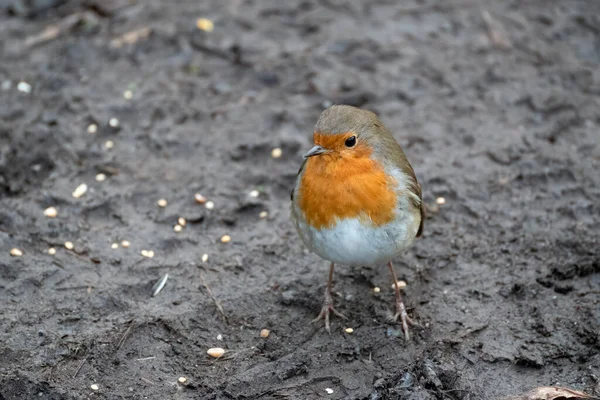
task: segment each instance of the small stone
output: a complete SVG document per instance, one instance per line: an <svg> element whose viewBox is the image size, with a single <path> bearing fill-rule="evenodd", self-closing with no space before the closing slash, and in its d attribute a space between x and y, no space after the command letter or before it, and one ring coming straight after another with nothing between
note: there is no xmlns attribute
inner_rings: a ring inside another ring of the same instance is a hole
<svg viewBox="0 0 600 400"><path fill-rule="evenodd" d="M92 384L90 387L91 389L95 391L99 390L99 386L96 384Z"/></svg>
<svg viewBox="0 0 600 400"><path fill-rule="evenodd" d="M178 224L182 226L186 226L187 222L185 218L181 217L179 218L178 219Z"/></svg>
<svg viewBox="0 0 600 400"><path fill-rule="evenodd" d="M213 202L212 201L208 201L207 203L206 201L205 208L209 210L210 210L214 209L214 205L215 206Z"/></svg>
<svg viewBox="0 0 600 400"><path fill-rule="evenodd" d="M398 288L402 290L403 289L407 286L407 283L404 281L401 280L397 281ZM395 285L393 283L392 285L392 289L395 289Z"/></svg>
<svg viewBox="0 0 600 400"><path fill-rule="evenodd" d="M114 142L111 140L109 140L105 142L104 147L107 149L112 149L114 146Z"/></svg>
<svg viewBox="0 0 600 400"><path fill-rule="evenodd" d="M99 127L95 124L90 124L87 128L87 132L91 134L93 134L97 132L98 128Z"/></svg>
<svg viewBox="0 0 600 400"><path fill-rule="evenodd" d="M266 338L270 335L270 331L267 329L262 329L260 333L260 335L262 338Z"/></svg>
<svg viewBox="0 0 600 400"><path fill-rule="evenodd" d="M379 293L381 289L378 287L374 287L373 289L374 293Z"/></svg>
<svg viewBox="0 0 600 400"><path fill-rule="evenodd" d="M17 248L12 248L10 251L10 255L14 257L21 257L23 254L22 250L21 250Z"/></svg>
<svg viewBox="0 0 600 400"><path fill-rule="evenodd" d="M209 257L208 258L208 254L203 254L201 258L202 262L207 262Z"/></svg>
<svg viewBox="0 0 600 400"><path fill-rule="evenodd" d="M130 242L126 240L124 240L121 242L121 246L124 248L129 248L130 246Z"/></svg>
<svg viewBox="0 0 600 400"><path fill-rule="evenodd" d="M160 207L164 207L163 208L167 206L168 203L166 199L160 199L157 201L157 205Z"/></svg>
<svg viewBox="0 0 600 400"><path fill-rule="evenodd" d="M52 247L47 250L49 251L47 251L49 255L55 255L56 253L56 249Z"/></svg>
<svg viewBox="0 0 600 400"><path fill-rule="evenodd" d="M329 388L325 388L326 393L328 394L332 394L334 393L333 389Z"/></svg>
<svg viewBox="0 0 600 400"><path fill-rule="evenodd" d="M102 182L106 180L106 175L102 173L100 173L96 175L95 180L98 182Z"/></svg>
<svg viewBox="0 0 600 400"><path fill-rule="evenodd" d="M57 209L54 207L49 207L44 210L44 215L49 218L56 218L57 216Z"/></svg>
<svg viewBox="0 0 600 400"><path fill-rule="evenodd" d="M88 188L87 184L83 183L82 183L72 192L72 196L75 198L79 198L83 196L87 192Z"/></svg>
<svg viewBox="0 0 600 400"><path fill-rule="evenodd" d="M32 88L32 87L29 83L22 81L18 83L17 88L18 91L24 93L28 94L31 92Z"/></svg>
<svg viewBox="0 0 600 400"><path fill-rule="evenodd" d="M64 243L65 248L69 250L73 250L74 249L74 245L73 242L69 241L68 241Z"/></svg>
<svg viewBox="0 0 600 400"><path fill-rule="evenodd" d="M225 352L223 348L210 348L209 350L208 348L207 354L215 358L219 358L223 356Z"/></svg>
<svg viewBox="0 0 600 400"><path fill-rule="evenodd" d="M117 243L112 243L111 246L112 249L117 249L119 248L119 244Z"/></svg>
<svg viewBox="0 0 600 400"><path fill-rule="evenodd" d="M259 197L259 193L260 194L258 190L253 190L249 193L250 197L256 198Z"/></svg>
<svg viewBox="0 0 600 400"><path fill-rule="evenodd" d="M436 204L441 205L445 204L446 201L444 197L439 197L437 198L436 199Z"/></svg>
<svg viewBox="0 0 600 400"><path fill-rule="evenodd" d="M174 231L178 233L182 231L183 227L180 225L175 225L173 229L174 229Z"/></svg>
<svg viewBox="0 0 600 400"><path fill-rule="evenodd" d="M353 328L345 328L345 330L344 331L349 334L352 334L354 332Z"/></svg>
<svg viewBox="0 0 600 400"><path fill-rule="evenodd" d="M221 240L222 243L229 243L231 241L231 237L228 235L223 235L220 240Z"/></svg>
<svg viewBox="0 0 600 400"><path fill-rule="evenodd" d="M185 377L179 377L178 380L179 383L184 384L187 382L187 378Z"/></svg>
<svg viewBox="0 0 600 400"><path fill-rule="evenodd" d="M271 152L271 157L276 159L281 157L282 155L282 149L280 148L273 148Z"/></svg>
<svg viewBox="0 0 600 400"><path fill-rule="evenodd" d="M196 27L200 30L207 32L212 32L214 28L214 24L211 20L204 18L198 18L196 22Z"/></svg>
<svg viewBox="0 0 600 400"><path fill-rule="evenodd" d="M112 128L116 128L119 127L120 122L119 121L117 118L112 118L109 120L109 124Z"/></svg>
<svg viewBox="0 0 600 400"><path fill-rule="evenodd" d="M195 201L199 204L203 204L207 202L206 196L205 198L202 194L198 193L197 193L194 195Z"/></svg>
<svg viewBox="0 0 600 400"><path fill-rule="evenodd" d="M267 211L263 211L259 214L259 218L264 219L268 217L268 213Z"/></svg>
<svg viewBox="0 0 600 400"><path fill-rule="evenodd" d="M132 99L133 97L133 92L130 90L126 90L123 95L124 98L128 100Z"/></svg>

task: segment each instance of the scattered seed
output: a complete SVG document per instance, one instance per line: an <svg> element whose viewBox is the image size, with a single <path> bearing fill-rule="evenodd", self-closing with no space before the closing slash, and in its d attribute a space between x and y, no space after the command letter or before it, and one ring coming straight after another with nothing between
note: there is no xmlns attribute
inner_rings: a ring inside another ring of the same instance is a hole
<svg viewBox="0 0 600 400"><path fill-rule="evenodd" d="M441 205L445 204L446 201L444 197L438 197L436 200L436 204Z"/></svg>
<svg viewBox="0 0 600 400"><path fill-rule="evenodd" d="M208 260L208 254L203 254L201 259L202 261L203 262L207 262Z"/></svg>
<svg viewBox="0 0 600 400"><path fill-rule="evenodd" d="M182 226L186 226L187 222L185 218L181 217L179 218L178 219L178 224Z"/></svg>
<svg viewBox="0 0 600 400"><path fill-rule="evenodd" d="M260 335L262 338L266 338L270 335L270 331L267 329L262 329L260 333Z"/></svg>
<svg viewBox="0 0 600 400"><path fill-rule="evenodd" d="M69 250L73 250L74 248L74 244L70 241L68 241L64 243L65 248Z"/></svg>
<svg viewBox="0 0 600 400"><path fill-rule="evenodd" d="M111 246L112 249L118 249L119 245L118 243L112 243Z"/></svg>
<svg viewBox="0 0 600 400"><path fill-rule="evenodd" d="M280 148L274 148L273 150L272 148L271 154L272 158L280 158L282 155L282 149Z"/></svg>
<svg viewBox="0 0 600 400"><path fill-rule="evenodd" d="M373 291L376 293L379 293L381 289L378 287L374 287Z"/></svg>
<svg viewBox="0 0 600 400"><path fill-rule="evenodd" d="M52 247L47 250L49 251L47 251L49 255L55 255L56 253L56 249Z"/></svg>
<svg viewBox="0 0 600 400"><path fill-rule="evenodd" d="M154 256L154 252L151 250L141 250L141 255L147 258L153 258Z"/></svg>
<svg viewBox="0 0 600 400"><path fill-rule="evenodd" d="M407 285L408 284L404 281L400 280L396 282L398 283L397 284L399 288L400 289L404 289ZM395 285L393 283L392 285L392 289L395 289Z"/></svg>
<svg viewBox="0 0 600 400"><path fill-rule="evenodd" d="M12 248L10 251L10 255L14 257L19 257L23 255L23 251L17 248Z"/></svg>
<svg viewBox="0 0 600 400"><path fill-rule="evenodd" d="M214 202L210 201L207 201L205 205L205 208L209 210L215 209L214 208Z"/></svg>
<svg viewBox="0 0 600 400"><path fill-rule="evenodd" d="M214 28L214 24L211 20L204 18L201 18L197 19L196 24L197 28L203 31L210 32L212 32Z"/></svg>
<svg viewBox="0 0 600 400"><path fill-rule="evenodd" d="M223 235L220 240L221 240L222 243L229 243L231 241L231 237L228 235Z"/></svg>
<svg viewBox="0 0 600 400"><path fill-rule="evenodd" d="M174 231L177 232L181 232L183 228L181 225L175 225L174 227Z"/></svg>
<svg viewBox="0 0 600 400"><path fill-rule="evenodd" d="M255 198L259 197L260 192L256 190L252 190L249 194L251 198L252 197Z"/></svg>
<svg viewBox="0 0 600 400"><path fill-rule="evenodd" d="M168 279L168 274L165 274L160 280L156 282L152 289L152 297L153 297L157 296L164 287L165 286Z"/></svg>
<svg viewBox="0 0 600 400"><path fill-rule="evenodd" d="M130 242L126 240L124 240L121 242L121 246L124 248L129 248L130 246Z"/></svg>
<svg viewBox="0 0 600 400"><path fill-rule="evenodd" d="M187 382L187 378L185 377L179 377L178 380L179 383L184 384Z"/></svg>
<svg viewBox="0 0 600 400"><path fill-rule="evenodd" d="M344 331L349 334L352 334L354 332L353 328L345 328L345 330Z"/></svg>
<svg viewBox="0 0 600 400"><path fill-rule="evenodd" d="M88 188L87 184L83 183L82 183L72 192L72 196L75 198L79 198L86 194Z"/></svg>
<svg viewBox="0 0 600 400"><path fill-rule="evenodd" d="M20 92L28 94L31 92L32 88L32 87L29 83L21 81L22 82L19 82L17 86L17 90Z"/></svg>
<svg viewBox="0 0 600 400"><path fill-rule="evenodd" d="M123 95L125 99L129 100L133 98L133 92L130 90L126 90Z"/></svg>
<svg viewBox="0 0 600 400"><path fill-rule="evenodd" d="M87 128L87 132L91 134L93 134L97 132L98 128L99 127L95 124L90 124Z"/></svg>
<svg viewBox="0 0 600 400"><path fill-rule="evenodd" d="M105 142L104 147L107 149L112 149L114 146L114 142L111 140L109 140Z"/></svg>
<svg viewBox="0 0 600 400"><path fill-rule="evenodd" d="M198 193L197 193L194 195L195 201L199 204L203 204L207 202L206 196L205 198L202 194Z"/></svg>
<svg viewBox="0 0 600 400"><path fill-rule="evenodd" d="M333 389L329 388L325 388L326 393L328 394L332 394L334 393Z"/></svg>
<svg viewBox="0 0 600 400"><path fill-rule="evenodd" d="M168 203L166 199L160 199L157 201L157 205L160 207L166 207Z"/></svg>
<svg viewBox="0 0 600 400"><path fill-rule="evenodd" d="M54 207L49 207L44 210L44 215L49 218L56 218L57 216L57 209Z"/></svg>
<svg viewBox="0 0 600 400"><path fill-rule="evenodd" d="M223 338L222 334L218 334L216 338L218 341L222 341L223 339Z"/></svg>
<svg viewBox="0 0 600 400"><path fill-rule="evenodd" d="M117 128L119 125L119 120L116 118L111 118L109 121L109 125L113 128Z"/></svg>
<svg viewBox="0 0 600 400"><path fill-rule="evenodd" d="M100 173L96 175L95 180L99 182L102 182L106 180L106 175L102 173Z"/></svg>
<svg viewBox="0 0 600 400"><path fill-rule="evenodd" d="M222 357L225 352L223 348L210 348L209 350L208 348L207 354L211 356L211 357L218 358Z"/></svg>
<svg viewBox="0 0 600 400"><path fill-rule="evenodd" d="M91 389L95 391L99 390L99 386L96 384L92 384L90 387Z"/></svg>
<svg viewBox="0 0 600 400"><path fill-rule="evenodd" d="M260 218L262 219L267 218L268 214L268 212L266 211L262 211L259 215Z"/></svg>

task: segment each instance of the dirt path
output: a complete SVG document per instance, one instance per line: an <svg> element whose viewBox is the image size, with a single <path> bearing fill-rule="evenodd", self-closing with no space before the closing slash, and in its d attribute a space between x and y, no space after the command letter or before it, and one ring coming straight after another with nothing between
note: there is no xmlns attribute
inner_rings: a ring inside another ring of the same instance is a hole
<svg viewBox="0 0 600 400"><path fill-rule="evenodd" d="M313 0L299 1L34 1L1 0L0 11L0 399L317 399L496 399L545 385L561 385L600 395L600 172L600 3L593 1L447 1L431 7L422 2ZM398 326L385 323L394 298L386 266L337 269L335 284L337 308L351 320L333 319L331 336L309 322L319 310L328 264L305 250L288 220L289 192L319 113L330 103L347 103L377 111L405 148L423 186L429 212L423 237L395 266L408 285L405 294L410 313L427 328L413 331L414 341L403 343ZM216 28L210 34L195 28L197 17L211 18ZM169 278L162 292L151 298L153 284L168 272ZM218 361L205 355L209 347L224 347L228 352ZM215 204L211 211L193 201L196 191ZM81 182L89 187L79 200L70 195ZM18 4L54 6L48 11L14 7ZM56 206L58 218L45 218L43 209ZM180 216L188 221L180 233L172 229ZM18 90L20 80L32 85L29 95ZM64 33L54 30L35 36L57 22ZM21 258L8 255L15 246L25 252ZM272 148L282 148L281 158L271 158ZM143 258L140 250L153 250L154 258ZM268 339L258 336L263 327L271 330ZM124 239L131 247L110 248ZM161 197L169 201L165 209L156 205ZM65 240L75 243L72 251L63 248Z"/></svg>

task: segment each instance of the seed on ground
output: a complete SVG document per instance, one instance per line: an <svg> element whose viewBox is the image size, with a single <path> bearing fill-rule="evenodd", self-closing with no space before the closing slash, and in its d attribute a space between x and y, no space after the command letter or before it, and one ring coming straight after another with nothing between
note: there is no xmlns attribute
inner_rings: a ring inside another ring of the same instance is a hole
<svg viewBox="0 0 600 400"><path fill-rule="evenodd" d="M20 82L19 82L17 86L17 90L20 92L29 94L31 92L32 88L32 87L29 83L22 81Z"/></svg>
<svg viewBox="0 0 600 400"><path fill-rule="evenodd" d="M267 329L262 329L260 333L260 335L262 338L266 338L270 335L270 331Z"/></svg>
<svg viewBox="0 0 600 400"><path fill-rule="evenodd" d="M216 338L218 341L222 341L223 339L223 338L222 334L218 334Z"/></svg>
<svg viewBox="0 0 600 400"><path fill-rule="evenodd" d="M205 205L205 208L209 210L215 209L214 208L214 202L210 201L207 201Z"/></svg>
<svg viewBox="0 0 600 400"><path fill-rule="evenodd" d="M82 183L72 192L72 196L75 198L79 198L83 196L87 192L88 188L87 184L83 183Z"/></svg>
<svg viewBox="0 0 600 400"><path fill-rule="evenodd" d="M166 199L160 199L157 201L157 205L160 207L166 207L168 203Z"/></svg>
<svg viewBox="0 0 600 400"><path fill-rule="evenodd" d="M260 194L258 190L253 190L249 193L250 197L256 198L259 197L259 193Z"/></svg>
<svg viewBox="0 0 600 400"><path fill-rule="evenodd" d="M106 175L104 173L100 173L96 175L95 180L99 182L102 182L106 180Z"/></svg>
<svg viewBox="0 0 600 400"><path fill-rule="evenodd" d="M212 32L214 28L214 24L211 20L204 18L198 18L196 22L196 27L201 30L204 31L208 32Z"/></svg>
<svg viewBox="0 0 600 400"><path fill-rule="evenodd" d="M130 90L126 90L123 95L125 99L129 100L133 98L133 92Z"/></svg>
<svg viewBox="0 0 600 400"><path fill-rule="evenodd" d="M49 207L44 210L44 215L49 218L53 218L57 217L57 209L54 207Z"/></svg>
<svg viewBox="0 0 600 400"><path fill-rule="evenodd" d="M378 287L374 287L373 290L375 293L379 293L381 289Z"/></svg>
<svg viewBox="0 0 600 400"><path fill-rule="evenodd" d="M56 253L56 249L52 247L47 250L49 251L47 251L49 255L55 255Z"/></svg>
<svg viewBox="0 0 600 400"><path fill-rule="evenodd" d="M207 354L211 356L211 357L218 358L222 357L225 352L223 348L210 348L209 350L208 348Z"/></svg>
<svg viewBox="0 0 600 400"><path fill-rule="evenodd" d="M209 257L208 258L208 254L203 254L201 258L202 262L207 262Z"/></svg>
<svg viewBox="0 0 600 400"><path fill-rule="evenodd" d="M126 248L130 247L130 242L126 240L124 240L121 242L121 246L124 248Z"/></svg>
<svg viewBox="0 0 600 400"><path fill-rule="evenodd" d="M436 199L436 204L441 205L445 204L446 201L444 197L439 197L437 198Z"/></svg>
<svg viewBox="0 0 600 400"><path fill-rule="evenodd" d="M92 384L90 387L91 389L95 391L99 390L99 386L96 384Z"/></svg>
<svg viewBox="0 0 600 400"><path fill-rule="evenodd" d="M17 248L12 248L10 251L10 255L14 257L19 257L23 255L23 251Z"/></svg>
<svg viewBox="0 0 600 400"><path fill-rule="evenodd" d="M397 281L397 284L400 290L401 289L402 289L406 287L407 285L408 284L404 281L401 280ZM393 283L392 285L392 289L395 289L395 285Z"/></svg>
<svg viewBox="0 0 600 400"><path fill-rule="evenodd" d="M333 389L329 388L325 388L326 393L328 394L332 394L334 393Z"/></svg>
<svg viewBox="0 0 600 400"><path fill-rule="evenodd" d="M144 257L149 258L153 258L154 256L154 252L151 250L141 250L141 255Z"/></svg>
<svg viewBox="0 0 600 400"><path fill-rule="evenodd" d="M229 243L231 241L231 237L228 235L223 235L220 240L221 240L222 243Z"/></svg>
<svg viewBox="0 0 600 400"><path fill-rule="evenodd" d="M352 334L354 332L353 328L348 327L350 328L345 328L345 330L344 331L349 334Z"/></svg>
<svg viewBox="0 0 600 400"><path fill-rule="evenodd" d="M69 250L73 250L74 249L74 245L73 242L69 241L68 241L64 243L65 248Z"/></svg>
<svg viewBox="0 0 600 400"><path fill-rule="evenodd" d="M207 202L206 196L205 198L202 194L198 193L196 193L194 196L195 201L199 204L203 204Z"/></svg>
<svg viewBox="0 0 600 400"><path fill-rule="evenodd" d="M104 147L107 149L112 149L114 146L114 142L111 140L109 140L105 142Z"/></svg>
<svg viewBox="0 0 600 400"><path fill-rule="evenodd" d="M181 225L175 225L174 227L174 231L177 232L181 232L183 228Z"/></svg>
<svg viewBox="0 0 600 400"><path fill-rule="evenodd" d="M109 120L109 124L112 128L116 128L118 127L120 122L119 121L117 118L112 118Z"/></svg>
<svg viewBox="0 0 600 400"><path fill-rule="evenodd" d="M187 382L187 378L185 377L179 377L178 380L179 383L184 384Z"/></svg>
<svg viewBox="0 0 600 400"><path fill-rule="evenodd" d="M118 243L112 243L111 246L112 249L118 249L119 245Z"/></svg>
<svg viewBox="0 0 600 400"><path fill-rule="evenodd" d="M179 218L178 219L178 224L182 226L186 226L187 222L185 218L181 217Z"/></svg>
<svg viewBox="0 0 600 400"><path fill-rule="evenodd" d="M280 158L282 154L282 149L280 148L274 148L273 150L272 148L271 154L272 158Z"/></svg>
<svg viewBox="0 0 600 400"><path fill-rule="evenodd" d="M262 211L261 213L260 211L259 217L262 219L267 218L268 214L268 212L266 211Z"/></svg>
<svg viewBox="0 0 600 400"><path fill-rule="evenodd" d="M93 134L97 132L98 128L99 127L95 124L90 124L89 126L88 124L87 131L88 133Z"/></svg>

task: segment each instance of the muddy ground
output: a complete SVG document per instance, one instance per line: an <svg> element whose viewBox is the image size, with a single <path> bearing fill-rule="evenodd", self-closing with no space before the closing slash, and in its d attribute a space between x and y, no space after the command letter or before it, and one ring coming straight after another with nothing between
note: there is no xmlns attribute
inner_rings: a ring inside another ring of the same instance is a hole
<svg viewBox="0 0 600 400"><path fill-rule="evenodd" d="M130 1L0 0L0 398L7 399L499 399L546 385L566 386L600 395L600 4L595 1L337 1ZM421 181L429 211L423 237L395 264L399 275L408 283L405 294L410 314L423 325L407 344L386 318L394 302L387 267L338 268L335 277L336 304L350 320L333 319L331 335L309 322L319 311L328 263L305 250L288 219L289 192L319 113L330 103L346 103L377 111L404 147ZM195 28L199 16L215 21L210 34ZM211 211L193 201L197 191L215 203ZM151 298L153 284L168 272L166 287ZM210 346L228 350L219 361L206 356ZM79 200L70 195L81 182L90 187ZM181 233L172 230L179 216L189 221ZM57 206L58 218L45 218L43 210ZM111 249L112 242L131 241L130 248ZM31 84L30 94L18 90L20 80ZM8 255L14 246L23 250L22 258ZM140 256L142 248L156 252L153 259ZM270 156L276 146L284 151L279 159ZM166 208L156 206L160 197L169 200ZM263 328L271 329L268 339L258 336ZM108 176L104 183L94 180L99 172ZM63 247L65 240L75 243L72 252ZM87 133L89 124L98 124L97 133ZM119 127L110 127L109 119L118 117ZM231 235L231 243L220 243L223 234Z"/></svg>

